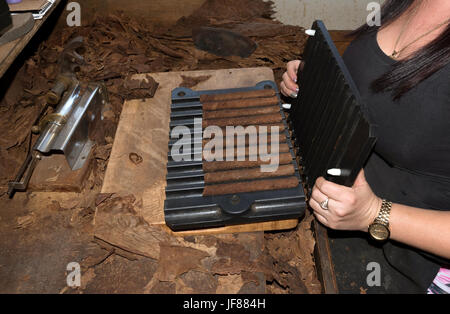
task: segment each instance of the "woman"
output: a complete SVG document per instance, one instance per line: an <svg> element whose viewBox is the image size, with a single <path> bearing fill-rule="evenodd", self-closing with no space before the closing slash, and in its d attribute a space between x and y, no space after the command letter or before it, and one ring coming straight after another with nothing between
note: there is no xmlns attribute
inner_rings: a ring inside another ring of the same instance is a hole
<svg viewBox="0 0 450 314"><path fill-rule="evenodd" d="M380 212L383 204L383 214L388 214L389 239L381 247L385 259L402 283L396 292L422 292L449 293L450 287L450 192L450 0L386 0L382 10L382 26L378 28L365 25L353 33L357 36L344 54L344 60L360 92L371 123L377 126L378 143L352 188L338 185L321 178L317 179L309 203L318 221L332 229L368 232L368 227L380 219ZM282 94L295 98L302 89L297 84L297 70L302 61L289 61L281 86ZM374 249L366 240L367 247Z"/></svg>

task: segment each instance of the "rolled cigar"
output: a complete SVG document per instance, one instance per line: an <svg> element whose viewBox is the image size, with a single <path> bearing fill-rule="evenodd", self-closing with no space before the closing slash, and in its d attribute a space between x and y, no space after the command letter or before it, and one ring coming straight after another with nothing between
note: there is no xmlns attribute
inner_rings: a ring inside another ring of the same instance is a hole
<svg viewBox="0 0 450 314"><path fill-rule="evenodd" d="M226 183L222 184L206 185L203 192L203 196L215 195L219 195L240 193L273 190L292 188L298 186L299 182L297 177L293 176L287 178L275 179L267 179L255 181L248 181L236 183Z"/></svg>
<svg viewBox="0 0 450 314"><path fill-rule="evenodd" d="M200 102L204 103L205 102L210 102L240 99L250 98L254 98L269 97L276 96L276 94L275 90L271 89L265 89L263 90L251 91L222 94L217 94L201 95L200 98Z"/></svg>
<svg viewBox="0 0 450 314"><path fill-rule="evenodd" d="M261 127L265 127L268 135L268 137L270 137L271 127L274 126L278 127L278 130L280 133L285 131L285 127L283 123L270 123L268 124L261 124L253 127L247 128L250 126L245 126L246 131L248 131L247 134L255 134L255 133L259 134L261 129L259 128ZM226 126L221 126L223 127L220 127L223 136L226 136ZM204 133L203 138L212 138L215 136L207 136L209 135Z"/></svg>
<svg viewBox="0 0 450 314"><path fill-rule="evenodd" d="M254 107L261 107L274 105L278 105L279 101L277 97L273 97L269 98L255 98L247 99L229 100L217 102L210 102L202 103L202 109L205 111L211 111L225 109L234 109Z"/></svg>
<svg viewBox="0 0 450 314"><path fill-rule="evenodd" d="M238 158L242 158L249 161L249 156L255 156L255 160L260 159L257 157L259 154L259 148L256 146L247 146L245 147L239 147L241 148L234 147L233 156L233 160L236 160ZM203 150L203 159L206 160L218 159L221 156L223 161L226 161L226 148L224 149L218 149L214 151ZM284 143L280 143L272 152L269 144L267 150L269 154L284 153L289 152L289 148L288 144ZM257 155L252 154L255 150ZM262 157L264 156L259 156ZM222 160L217 160L220 161Z"/></svg>
<svg viewBox="0 0 450 314"><path fill-rule="evenodd" d="M286 165L280 165L272 172L262 172L260 167L248 169L242 169L223 171L210 173L206 173L204 176L205 183L208 184L223 182L232 181L237 181L257 179L267 178L274 177L289 176L294 174L295 172L294 166L291 164Z"/></svg>
<svg viewBox="0 0 450 314"><path fill-rule="evenodd" d="M250 168L257 167L263 165L269 164L269 161L262 161L260 158L255 161L223 161L203 162L203 171L206 173L217 171L230 170L244 168ZM279 155L279 164L282 165L292 163L293 159L291 153L283 153Z"/></svg>
<svg viewBox="0 0 450 314"><path fill-rule="evenodd" d="M203 128L210 126L217 126L221 127L232 126L241 126L258 125L270 123L278 123L282 122L282 118L280 114L271 114L267 115L258 115L247 117L226 118L202 120L202 124Z"/></svg>
<svg viewBox="0 0 450 314"><path fill-rule="evenodd" d="M203 120L212 119L232 117L238 117L258 115L276 113L280 111L279 105L271 105L273 106L261 107L252 108L238 109L228 110L206 111L203 112Z"/></svg>
<svg viewBox="0 0 450 314"><path fill-rule="evenodd" d="M242 136L236 137L236 136L229 138L225 136L224 137L223 145L249 146L258 144L260 140L258 135L252 135L248 136ZM275 138L275 139L274 143L278 142L279 143L285 143L286 141L286 137L284 133L277 133L279 134L274 134ZM267 140L267 144L272 143L272 136L270 132L270 128L268 129ZM212 140L210 139L203 139L203 147ZM244 145L238 145L242 143Z"/></svg>

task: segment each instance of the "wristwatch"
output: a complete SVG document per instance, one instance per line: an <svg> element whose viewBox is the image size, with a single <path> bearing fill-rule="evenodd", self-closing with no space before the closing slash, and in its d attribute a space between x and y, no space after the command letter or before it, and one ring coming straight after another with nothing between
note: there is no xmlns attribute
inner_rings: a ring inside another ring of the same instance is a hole
<svg viewBox="0 0 450 314"><path fill-rule="evenodd" d="M385 241L390 237L389 221L390 213L392 205L392 202L383 199L380 211L378 215L368 229L370 237L377 241Z"/></svg>

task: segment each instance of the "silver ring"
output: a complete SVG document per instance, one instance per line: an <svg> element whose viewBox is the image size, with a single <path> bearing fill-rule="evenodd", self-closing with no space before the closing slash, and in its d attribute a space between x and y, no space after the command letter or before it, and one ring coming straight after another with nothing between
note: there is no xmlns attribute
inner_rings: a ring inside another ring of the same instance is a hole
<svg viewBox="0 0 450 314"><path fill-rule="evenodd" d="M329 198L327 197L324 201L320 203L321 208L325 210L326 210L330 209L328 207Z"/></svg>

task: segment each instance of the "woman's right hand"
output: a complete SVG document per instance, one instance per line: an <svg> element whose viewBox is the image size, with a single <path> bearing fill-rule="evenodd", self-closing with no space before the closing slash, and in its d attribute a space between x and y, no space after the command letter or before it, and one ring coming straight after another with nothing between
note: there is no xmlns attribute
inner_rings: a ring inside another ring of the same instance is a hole
<svg viewBox="0 0 450 314"><path fill-rule="evenodd" d="M287 69L285 73L283 74L282 78L282 82L280 83L281 91L282 94L289 97L296 98L298 94L299 88L297 84L297 75L298 69L301 63L301 60L295 60L287 63Z"/></svg>

